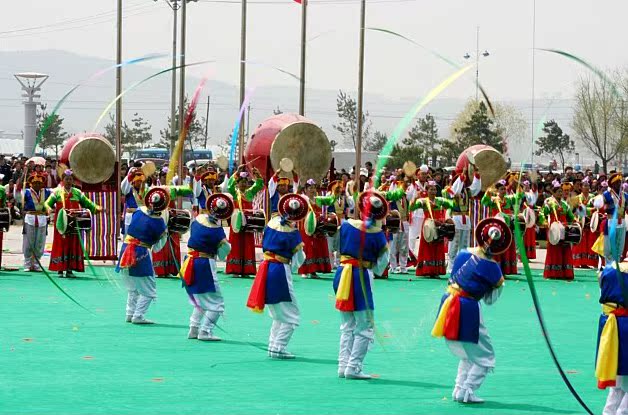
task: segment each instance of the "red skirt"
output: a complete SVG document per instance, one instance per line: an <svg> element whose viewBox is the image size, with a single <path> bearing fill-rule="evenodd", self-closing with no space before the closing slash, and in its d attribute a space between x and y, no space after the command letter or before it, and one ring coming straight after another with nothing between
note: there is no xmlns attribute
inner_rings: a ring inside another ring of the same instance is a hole
<svg viewBox="0 0 628 415"><path fill-rule="evenodd" d="M503 275L514 275L518 274L517 265L517 256L515 244L515 241L513 240L507 251L502 254L494 256L494 260L499 263Z"/></svg>
<svg viewBox="0 0 628 415"><path fill-rule="evenodd" d="M67 234L64 236L59 233L55 226L49 270L52 271L73 271L84 272L84 256L78 235L74 234Z"/></svg>
<svg viewBox="0 0 628 415"><path fill-rule="evenodd" d="M445 241L436 241L429 243L425 241L425 238L421 238L419 244L418 256L416 262L416 276L431 276L444 275L446 274L445 253Z"/></svg>
<svg viewBox="0 0 628 415"><path fill-rule="evenodd" d="M584 268L590 267L596 268L598 264L598 255L591 249L600 234L597 232L595 233L591 232L590 228L585 226L583 230L582 239L580 243L572 247L573 257L573 267Z"/></svg>
<svg viewBox="0 0 628 415"><path fill-rule="evenodd" d="M573 259L571 245L565 244L552 245L548 243L543 277L547 279L557 279L574 280Z"/></svg>
<svg viewBox="0 0 628 415"><path fill-rule="evenodd" d="M530 228L526 228L524 236L524 244L527 258L530 260L532 259L536 259L536 230L534 226Z"/></svg>
<svg viewBox="0 0 628 415"><path fill-rule="evenodd" d="M167 277L171 275L177 276L181 265L180 234L176 233L172 233L169 237L169 240L160 251L152 253L152 257L154 270L157 277Z"/></svg>
<svg viewBox="0 0 628 415"><path fill-rule="evenodd" d="M225 273L228 274L244 276L245 275L256 275L255 244L254 232L244 232L236 233L231 230L229 237L229 242L231 245L231 250L226 259L226 268Z"/></svg>
<svg viewBox="0 0 628 415"><path fill-rule="evenodd" d="M304 251L306 259L297 272L302 275L310 274L319 272L322 273L330 273L332 269L329 254L327 240L326 236L309 236L302 230L300 230L301 235L304 245Z"/></svg>

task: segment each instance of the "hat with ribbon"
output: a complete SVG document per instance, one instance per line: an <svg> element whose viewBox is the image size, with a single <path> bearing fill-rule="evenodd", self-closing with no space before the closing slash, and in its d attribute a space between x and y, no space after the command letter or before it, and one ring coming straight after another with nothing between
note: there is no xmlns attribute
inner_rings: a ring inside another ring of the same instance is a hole
<svg viewBox="0 0 628 415"><path fill-rule="evenodd" d="M304 219L308 212L308 204L306 200L303 196L296 194L286 194L279 199L278 206L278 210L280 214L284 219L289 220L294 222L299 221Z"/></svg>
<svg viewBox="0 0 628 415"><path fill-rule="evenodd" d="M146 193L144 200L146 206L148 206L151 211L156 212L161 212L167 208L169 204L170 200L170 196L168 190L162 187L155 187L150 190Z"/></svg>
<svg viewBox="0 0 628 415"><path fill-rule="evenodd" d="M492 255L498 255L506 251L513 241L512 233L508 225L503 221L497 218L492 217L480 221L476 227L475 234L477 243L485 253Z"/></svg>
<svg viewBox="0 0 628 415"><path fill-rule="evenodd" d="M207 200L206 205L210 215L217 219L222 220L229 218L232 214L234 210L234 206L233 202L230 197L224 194L220 193L215 193L210 196Z"/></svg>

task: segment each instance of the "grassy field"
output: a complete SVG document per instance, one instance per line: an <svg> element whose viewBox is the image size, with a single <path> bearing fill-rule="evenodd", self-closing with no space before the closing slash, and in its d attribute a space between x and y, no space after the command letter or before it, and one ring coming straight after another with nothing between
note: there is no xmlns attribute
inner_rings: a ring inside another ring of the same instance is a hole
<svg viewBox="0 0 628 415"><path fill-rule="evenodd" d="M222 343L205 343L186 339L191 308L179 280L158 280L159 298L147 315L159 323L153 326L138 326L124 323L125 292L116 285L120 281L110 268L99 268L97 277L88 272L75 280L56 280L92 314L85 311L66 299L43 275L8 272L0 272L0 312L4 319L0 333L0 414L205 414L356 414L561 414L584 413L562 382L551 361L538 326L527 285L523 277L508 281L502 296L494 306L484 308L484 318L496 348L497 366L477 394L488 401L482 406L464 406L450 400L457 363L442 340L430 338L430 330L446 280L408 280L408 276L397 276L375 284L377 339L367 357L365 370L379 377L370 381L348 381L335 377L339 318L334 306L330 274L317 281L295 278L295 289L303 316L289 349L298 356L294 361L271 361L264 352L271 318L252 313L244 306L252 280L220 276L226 303L226 315L220 320ZM536 272L535 279L554 346L571 381L594 412L600 414L606 394L596 389L594 366L597 321L599 313L597 280L593 272L578 273L575 282L543 281Z"/></svg>

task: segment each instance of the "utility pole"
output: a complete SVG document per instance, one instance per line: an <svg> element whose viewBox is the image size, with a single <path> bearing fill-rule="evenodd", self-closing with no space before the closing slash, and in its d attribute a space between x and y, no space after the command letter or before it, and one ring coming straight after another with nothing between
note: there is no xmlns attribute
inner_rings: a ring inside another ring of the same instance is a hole
<svg viewBox="0 0 628 415"><path fill-rule="evenodd" d="M176 69L173 69L171 76L172 76L171 105L171 124L170 122L171 135L170 146L171 152L174 151L174 147L176 142L177 134L176 105L176 99L177 101L176 93L177 83L176 79L177 73ZM176 68L177 64L177 17L179 5L178 0L172 0L172 4L168 3L173 11L173 35L172 58L172 67Z"/></svg>
<svg viewBox="0 0 628 415"><path fill-rule="evenodd" d="M208 94L207 101L206 115L205 124L205 138L204 147L207 148L208 136L208 132L210 109L210 97Z"/></svg>
<svg viewBox="0 0 628 415"><path fill-rule="evenodd" d="M476 99L475 97L476 102L478 101L479 97L479 30L480 30L478 25L476 28Z"/></svg>
<svg viewBox="0 0 628 415"><path fill-rule="evenodd" d="M301 3L302 10L301 19L301 49L300 86L299 109L299 114L303 116L305 115L305 88L306 66L306 49L307 17L307 0L302 0Z"/></svg>
<svg viewBox="0 0 628 415"><path fill-rule="evenodd" d="M360 34L359 51L358 85L357 110L357 128L356 147L355 151L356 157L356 162L354 176L354 181L359 181L360 174L359 172L361 165L362 136L363 128L363 91L364 87L363 83L364 73L364 58L365 24L366 0L361 0Z"/></svg>
<svg viewBox="0 0 628 415"><path fill-rule="evenodd" d="M183 0L181 6L181 40L180 73L179 108L179 135L184 127L185 113L185 82L186 38L186 7L187 1ZM179 154L178 167L178 174L179 180L177 184L181 186L184 185L184 179L183 175L184 169L184 160L185 146L182 144L183 151ZM179 197L177 204L178 208L182 209L182 201Z"/></svg>
<svg viewBox="0 0 628 415"><path fill-rule="evenodd" d="M116 97L120 97L122 90L122 70L121 66L122 58L122 0L117 0L117 48L116 61L117 65L116 72ZM122 98L116 100L116 128L115 141L117 168L120 169L122 150L121 144L122 124ZM116 218L115 222L116 236L116 241L120 234L120 221L122 209L121 203L120 180L121 182L120 174L116 171L116 187L117 191L116 204ZM114 251L117 255L117 243Z"/></svg>
<svg viewBox="0 0 628 415"><path fill-rule="evenodd" d="M246 36L247 14L247 0L242 0L241 13L241 44L240 67L240 99L238 109L243 105L245 99L246 77ZM236 165L240 165L242 161L244 150L244 128L239 128L239 143L238 160ZM244 115L243 113L240 122L240 126L243 126L244 122Z"/></svg>

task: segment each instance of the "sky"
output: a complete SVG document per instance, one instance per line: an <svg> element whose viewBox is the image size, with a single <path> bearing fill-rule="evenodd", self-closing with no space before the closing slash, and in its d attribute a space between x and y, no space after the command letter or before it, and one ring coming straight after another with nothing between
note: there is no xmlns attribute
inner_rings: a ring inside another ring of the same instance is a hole
<svg viewBox="0 0 628 415"><path fill-rule="evenodd" d="M530 100L532 95L532 57L533 1L483 0L369 0L367 4L366 26L395 31L463 65L466 52L476 57L476 31L479 26L479 51L489 50L490 56L480 58L479 78L493 101ZM51 2L36 0L21 0L4 4L0 20L0 51L58 49L111 60L115 59L115 0L58 0ZM625 17L628 13L628 1L536 0L536 47L566 50L603 69L627 66L628 50L623 46L628 33ZM359 18L360 4L358 0L310 0L308 11L307 88L352 91L357 89ZM366 31L365 95L380 95L393 99L418 99L453 72L452 68L424 49L388 34ZM211 78L238 85L239 78L240 30L240 2L233 0L200 0L188 5L187 61L213 59L218 61L211 69L193 68L189 72L199 76L207 73ZM248 0L247 58L299 74L300 6L291 0ZM155 52L170 53L172 45L172 12L164 0L124 0L124 58ZM558 112L571 104L574 82L587 72L584 68L564 58L537 50L535 57L535 97L555 99L552 110ZM263 65L248 65L247 84L254 87L274 85L298 88L298 82L291 77ZM466 98L475 95L473 70L447 90L438 98ZM315 101L308 104L310 110L323 110ZM442 118L453 118L456 114L436 114ZM9 94L5 91L0 91L0 99ZM531 106L519 108L526 114ZM403 110L390 108L395 113Z"/></svg>

